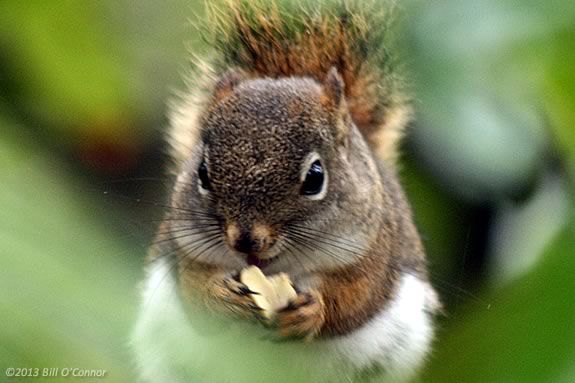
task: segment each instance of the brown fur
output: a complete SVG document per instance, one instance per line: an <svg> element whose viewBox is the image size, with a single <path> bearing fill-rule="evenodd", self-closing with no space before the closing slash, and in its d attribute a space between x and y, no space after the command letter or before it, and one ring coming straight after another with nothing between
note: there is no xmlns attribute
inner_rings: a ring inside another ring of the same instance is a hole
<svg viewBox="0 0 575 383"><path fill-rule="evenodd" d="M390 224L387 230L382 230L371 251L363 257L351 268L345 268L322 275L322 283L321 288L326 304L326 321L323 332L329 335L338 335L346 333L362 325L385 305L389 299L393 297L401 272L411 272L425 278L425 256L421 242L411 219L411 213L400 188L396 181L389 176L383 180L385 193L395 209L387 214Z"/></svg>
<svg viewBox="0 0 575 383"><path fill-rule="evenodd" d="M406 126L412 120L412 109L401 78L388 52L377 48L357 47L359 38L366 41L381 39L390 40L387 36L375 36L373 23L389 24L392 17L392 5L367 0L359 1L350 0L342 1L344 11L337 14L328 12L317 14L321 9L301 10L293 22L293 15L286 16L274 1L221 0L207 3L208 8L209 28L215 31L209 35L217 46L218 41L236 38L240 42L232 43L226 41L220 44L224 50L209 61L195 59L196 74L190 82L193 91L183 96L173 109L172 116L173 122L169 140L172 146L172 157L178 162L184 160L189 149L197 138L199 113L206 101L205 89L216 89L212 93L218 100L226 95L231 85L241 79L258 78L309 77L324 83L331 69L336 69L344 84L344 93L350 115L376 154L392 164L397 158L398 146ZM290 23L301 23L303 31L293 29Z"/></svg>
<svg viewBox="0 0 575 383"><path fill-rule="evenodd" d="M357 2L347 1L347 10L337 15L332 13L316 14L305 14L301 11L302 15L298 21L305 24L304 32L292 32L290 26L293 22L283 14L279 6L273 2L261 3L255 0L247 8L244 1L226 0L223 7L215 1L210 9L214 23L219 31L242 36L241 44L234 53L234 62L239 63L255 77L270 77L275 78L295 76L310 76L322 82L331 68L336 67L346 85L345 95L349 102L349 110L355 123L365 134L370 135L378 130L390 128L386 123L389 115L396 108L406 109L406 97L399 92L398 80L392 77L398 74L384 73L384 68L379 67L370 62L370 53L358 53L355 46L358 42L358 36L367 40L373 26L369 22L367 12L391 13L392 9L389 5L382 11L382 4L372 5L369 1ZM391 15L384 15L380 17L381 22L388 23ZM252 17L246 12L246 8L257 14ZM253 18L258 24L255 29Z"/></svg>
<svg viewBox="0 0 575 383"><path fill-rule="evenodd" d="M251 233L262 245L258 249L262 258L279 258L279 271L289 272L299 290L297 299L277 317L278 334L309 339L318 336L338 336L358 328L380 311L394 295L401 273L413 273L426 280L425 256L406 201L393 169L397 142L410 116L409 107L391 80L381 77L386 73L354 53L352 36L370 31L362 29L361 14L357 14L353 33L338 19L329 14L303 20L309 33L292 35L289 44L283 40L287 27L280 11L272 6L268 13L255 14L260 26L257 35L241 8L242 1L227 1L227 10L224 15L219 7L212 9L212 17L218 17L242 37L242 45L234 52L236 68L227 69L217 80L215 65L205 66L202 72L208 78L209 92L196 88L177 105L172 116L171 142L177 180L172 198L172 208L161 227L158 239L167 244L152 249L151 255L175 258L182 295L187 299L203 302L209 309L246 318L259 318L259 312L235 276L247 264L242 255L230 250L243 233ZM300 196L302 164L311 152L318 153L329 177L327 195L320 202ZM206 195L199 194L197 168L203 160L207 165L212 190ZM326 242L338 244L326 250ZM298 252L312 257L298 258ZM323 254L316 249L323 243Z"/></svg>

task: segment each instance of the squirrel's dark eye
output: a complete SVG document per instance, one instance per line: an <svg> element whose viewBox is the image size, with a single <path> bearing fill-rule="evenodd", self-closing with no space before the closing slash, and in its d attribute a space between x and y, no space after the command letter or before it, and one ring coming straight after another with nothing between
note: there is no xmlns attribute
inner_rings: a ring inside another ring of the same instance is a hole
<svg viewBox="0 0 575 383"><path fill-rule="evenodd" d="M200 185L203 189L207 190L211 190L211 186L208 174L208 168L205 162L203 160L198 169L198 176L200 181Z"/></svg>
<svg viewBox="0 0 575 383"><path fill-rule="evenodd" d="M301 195L312 196L318 194L322 191L324 182L324 170L320 161L316 159L316 161L312 163L307 173L304 181L301 188Z"/></svg>

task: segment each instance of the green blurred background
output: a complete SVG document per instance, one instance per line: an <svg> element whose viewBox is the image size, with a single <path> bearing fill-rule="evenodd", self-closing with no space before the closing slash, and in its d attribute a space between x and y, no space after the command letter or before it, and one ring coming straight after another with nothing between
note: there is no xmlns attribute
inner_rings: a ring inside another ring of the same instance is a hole
<svg viewBox="0 0 575 383"><path fill-rule="evenodd" d="M575 1L553 0L407 0L402 2L396 37L416 96L417 119L404 145L401 174L429 253L432 278L446 305L446 315L440 319L438 342L421 382L574 382L575 378L575 209ZM161 215L169 188L162 132L166 125L166 101L183 86L182 77L188 70L189 51L202 54L206 49L192 25L203 13L201 1L172 0L30 1L0 0L0 381L28 381L4 377L7 367L69 367L106 369L109 382L131 382L134 376L127 340L137 309L137 287L146 246Z"/></svg>

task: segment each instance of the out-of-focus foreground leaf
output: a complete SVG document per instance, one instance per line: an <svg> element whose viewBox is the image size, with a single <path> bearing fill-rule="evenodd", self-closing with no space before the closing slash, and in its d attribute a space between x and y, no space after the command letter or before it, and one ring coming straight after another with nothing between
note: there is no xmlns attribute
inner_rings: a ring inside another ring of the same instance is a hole
<svg viewBox="0 0 575 383"><path fill-rule="evenodd" d="M7 367L105 369L108 382L128 382L133 380L126 337L135 313L136 292L135 287L141 258L133 254L137 246L127 240L123 243L113 224L107 222L98 201L78 188L78 182L69 177L61 164L53 160L45 153L8 134L18 130L9 128L12 123L2 120L0 126L0 238L0 365L2 375ZM67 378L54 378L56 382Z"/></svg>
<svg viewBox="0 0 575 383"><path fill-rule="evenodd" d="M571 225L555 240L536 269L519 280L501 289L488 292L480 302L466 308L460 316L456 312L451 320L452 328L439 334L441 338L425 381L436 382L575 382L575 300L572 296L575 286L575 220Z"/></svg>
<svg viewBox="0 0 575 383"><path fill-rule="evenodd" d="M575 38L575 20L570 27L561 30L553 35L552 46L555 48L549 58L549 69L547 73L545 93L545 97L546 107L549 112L549 116L555 133L555 139L562 154L568 161L573 180L575 177L575 70L575 51L573 48L573 42Z"/></svg>

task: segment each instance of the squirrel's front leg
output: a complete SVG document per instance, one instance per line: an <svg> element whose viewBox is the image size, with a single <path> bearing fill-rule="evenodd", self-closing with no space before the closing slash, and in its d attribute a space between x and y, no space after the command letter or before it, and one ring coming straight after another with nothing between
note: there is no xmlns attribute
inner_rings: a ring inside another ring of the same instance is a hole
<svg viewBox="0 0 575 383"><path fill-rule="evenodd" d="M180 262L180 268L181 272L179 278L184 297L191 302L203 304L208 310L230 316L253 320L262 318L262 309L256 305L250 296L253 292L244 284L240 280L238 273L229 270L225 270L215 266L190 261L184 257Z"/></svg>
<svg viewBox="0 0 575 383"><path fill-rule="evenodd" d="M290 302L288 306L277 313L276 320L280 336L302 338L306 340L310 340L316 337L320 332L325 322L325 306L323 298L320 292L314 289L304 292L299 292L296 298Z"/></svg>
<svg viewBox="0 0 575 383"><path fill-rule="evenodd" d="M323 274L318 278L321 282L314 287L298 292L297 298L290 303L287 308L279 312L276 319L280 335L288 337L298 337L310 340L318 336L336 335L348 333L367 321L371 317L383 306L391 293L384 285L393 286L393 282L384 277L374 278L360 269L353 272L346 270Z"/></svg>

